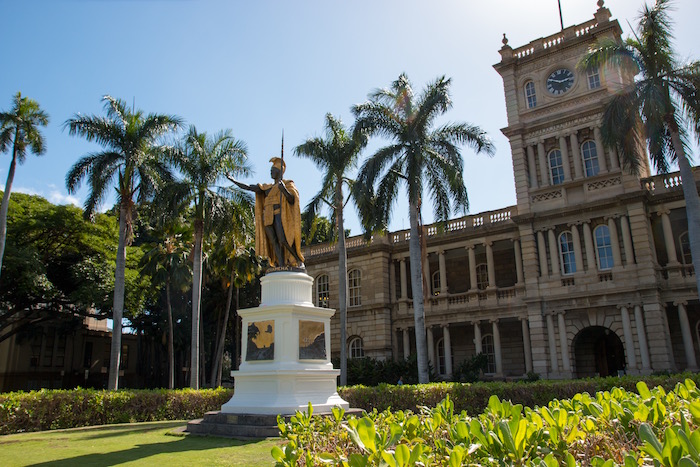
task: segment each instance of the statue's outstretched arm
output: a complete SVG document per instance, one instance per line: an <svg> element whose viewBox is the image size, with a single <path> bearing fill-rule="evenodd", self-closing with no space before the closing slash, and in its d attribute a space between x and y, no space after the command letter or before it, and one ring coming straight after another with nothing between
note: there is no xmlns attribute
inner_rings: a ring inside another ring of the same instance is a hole
<svg viewBox="0 0 700 467"><path fill-rule="evenodd" d="M257 193L259 193L263 191L258 185L248 185L238 181L230 177L227 177L230 181L237 185L239 188Z"/></svg>

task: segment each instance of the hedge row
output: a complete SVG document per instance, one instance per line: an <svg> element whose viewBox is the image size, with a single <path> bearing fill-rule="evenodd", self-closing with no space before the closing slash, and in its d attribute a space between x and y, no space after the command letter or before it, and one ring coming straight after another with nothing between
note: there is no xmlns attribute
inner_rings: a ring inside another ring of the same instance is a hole
<svg viewBox="0 0 700 467"><path fill-rule="evenodd" d="M13 433L120 423L171 420L188 420L202 417L205 412L218 409L232 397L232 391L227 389L184 390L127 390L109 391L78 388L74 390L46 390L0 394L0 434L9 434Z"/></svg>
<svg viewBox="0 0 700 467"><path fill-rule="evenodd" d="M232 390L220 388L215 390L128 390L110 391L86 389L66 390L47 390L0 394L0 434L133 422L171 420L188 420L202 417L205 412L218 409L232 397ZM651 387L661 386L668 390L688 378L700 384L700 374L681 374L682 375L636 377L632 376L559 381L547 380L532 382L480 382L471 384L455 383L439 383L399 386L383 384L374 387L356 386L339 388L339 395L355 408L383 411L387 409L416 411L419 406L434 407L449 395L457 411L465 410L470 415L482 414L492 395L529 407L542 406L555 399L571 399L575 394L585 392L592 394L618 387L635 392L637 382L643 380Z"/></svg>
<svg viewBox="0 0 700 467"><path fill-rule="evenodd" d="M470 415L477 415L484 411L492 395L496 395L502 400L510 400L514 404L521 404L528 407L543 406L555 399L571 399L575 394L587 392L592 395L600 391L608 391L615 387L621 387L628 391L636 391L636 385L639 380L646 382L649 387L661 386L667 390L671 390L680 382L691 379L700 385L700 374L686 373L685 374L654 376L630 376L571 380L541 380L533 382L480 382L468 384L460 383L436 383L424 385L407 385L399 386L383 384L374 387L356 386L338 389L340 396L349 403L351 407L360 408L369 411L376 409L381 412L387 409L398 410L410 410L416 413L419 406L434 407L448 396L453 401L455 410L460 411L464 410Z"/></svg>

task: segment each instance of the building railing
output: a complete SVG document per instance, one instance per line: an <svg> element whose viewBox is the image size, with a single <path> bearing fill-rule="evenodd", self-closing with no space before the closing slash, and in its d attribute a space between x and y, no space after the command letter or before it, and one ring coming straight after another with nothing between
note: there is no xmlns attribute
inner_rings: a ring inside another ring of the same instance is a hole
<svg viewBox="0 0 700 467"><path fill-rule="evenodd" d="M646 178L640 180L642 188L652 194L659 194L676 191L682 189L682 180L679 172L672 172L674 173L661 174ZM694 179L696 182L700 181L700 167L693 167L693 173Z"/></svg>
<svg viewBox="0 0 700 467"><path fill-rule="evenodd" d="M592 33L598 26L597 20L593 19L589 21L578 25L568 27L562 31L546 37L532 41L528 44L513 50L513 56L519 59L525 58L541 50L546 50L561 46L568 38L578 38Z"/></svg>

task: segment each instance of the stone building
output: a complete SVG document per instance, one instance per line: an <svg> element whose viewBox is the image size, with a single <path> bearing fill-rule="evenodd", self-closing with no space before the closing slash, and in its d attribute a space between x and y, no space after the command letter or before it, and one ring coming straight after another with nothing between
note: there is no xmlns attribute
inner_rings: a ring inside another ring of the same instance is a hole
<svg viewBox="0 0 700 467"><path fill-rule="evenodd" d="M482 351L489 359L487 374L495 378L521 377L532 371L546 378L559 378L648 373L656 371L697 370L700 312L694 274L690 259L684 201L678 173L651 177L648 164L639 177L624 171L616 153L603 147L599 128L604 104L620 85L634 79L615 67L582 74L575 66L594 41L603 37L622 37L619 24L600 0L593 19L513 49L504 36L500 62L493 66L503 79L508 125L502 131L510 140L517 205L448 221L447 226L427 225L427 271L431 295L426 297L425 314L429 359L438 373L448 378L457 364ZM383 359L401 359L416 351L409 270L408 231L397 231L367 243L358 237L348 239L349 307L347 321L349 358L368 356ZM314 278L317 305L337 308L337 252L332 244L310 246L305 252L308 271ZM339 349L337 313L333 321L333 349Z"/></svg>

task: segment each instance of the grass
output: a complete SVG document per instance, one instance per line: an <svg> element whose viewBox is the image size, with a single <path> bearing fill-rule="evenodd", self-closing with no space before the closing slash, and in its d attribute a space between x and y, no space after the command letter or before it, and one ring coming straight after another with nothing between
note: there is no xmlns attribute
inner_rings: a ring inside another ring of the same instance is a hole
<svg viewBox="0 0 700 467"><path fill-rule="evenodd" d="M182 421L170 421L106 426L0 436L0 463L4 466L104 466L109 465L148 466L165 465L172 467L184 465L191 466L270 466L275 464L269 450L276 444L281 444L281 440L241 441L225 438L173 435L172 430L187 423Z"/></svg>

